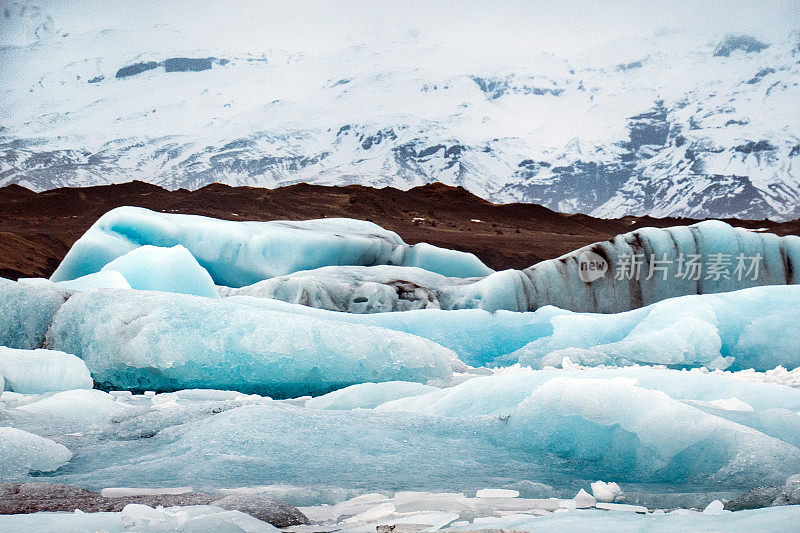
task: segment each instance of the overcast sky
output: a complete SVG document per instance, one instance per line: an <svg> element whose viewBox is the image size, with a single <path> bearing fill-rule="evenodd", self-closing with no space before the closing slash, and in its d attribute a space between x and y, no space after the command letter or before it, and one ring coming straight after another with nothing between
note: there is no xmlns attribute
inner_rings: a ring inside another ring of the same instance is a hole
<svg viewBox="0 0 800 533"><path fill-rule="evenodd" d="M194 0L89 0L75 1L30 0L51 14L57 26L72 31L95 29L100 27L133 29L161 24L177 29L205 48L229 49L278 48L316 52L367 42L377 38L394 40L415 36L426 41L439 42L468 49L495 48L536 48L562 55L569 55L618 38L645 35L661 30L680 30L709 36L727 32L746 32L768 41L786 38L791 31L800 27L800 1L724 1L714 0L610 1L478 0L312 1L290 0ZM3 5L18 0L0 0Z"/></svg>

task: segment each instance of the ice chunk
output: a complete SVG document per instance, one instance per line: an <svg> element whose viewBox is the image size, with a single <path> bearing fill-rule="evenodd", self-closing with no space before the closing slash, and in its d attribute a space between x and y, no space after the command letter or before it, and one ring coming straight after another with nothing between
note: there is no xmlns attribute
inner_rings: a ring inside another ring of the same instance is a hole
<svg viewBox="0 0 800 533"><path fill-rule="evenodd" d="M581 509L593 507L597 502L596 498L592 495L588 494L584 489L580 489L580 490L573 499L574 499L576 508Z"/></svg>
<svg viewBox="0 0 800 533"><path fill-rule="evenodd" d="M616 482L606 483L602 481L592 482L591 485L592 494L597 501L604 502L612 502L622 495L622 491Z"/></svg>
<svg viewBox="0 0 800 533"><path fill-rule="evenodd" d="M259 309L226 300L213 300L194 296L143 291L97 290L73 295L55 317L48 339L49 346L75 353L85 360L96 382L115 388L173 390L184 388L220 388L287 397L309 394L319 394L358 383L400 380L420 382L449 378L454 365L460 364L454 353L428 340L402 333L361 325L336 323L316 318Z"/></svg>
<svg viewBox="0 0 800 533"><path fill-rule="evenodd" d="M250 533L276 533L281 531L270 524L266 523L240 511L226 511L219 507L213 506L197 506L154 508L139 504L129 504L121 511L121 524L125 530L151 531L173 531L177 530L192 531L240 531Z"/></svg>
<svg viewBox="0 0 800 533"><path fill-rule="evenodd" d="M29 404L19 407L20 410L50 417L58 417L76 419L95 420L101 418L110 418L134 407L115 401L112 396L104 392L97 390L78 389L60 392Z"/></svg>
<svg viewBox="0 0 800 533"><path fill-rule="evenodd" d="M710 503L706 507L703 511L703 514L714 515L720 515L724 513L724 505L722 501L718 500L715 500Z"/></svg>
<svg viewBox="0 0 800 533"><path fill-rule="evenodd" d="M44 285L14 282L0 277L0 346L25 349L32 349L41 347L46 333L57 310L69 296L69 291L51 284Z"/></svg>
<svg viewBox="0 0 800 533"><path fill-rule="evenodd" d="M380 383L366 383L352 386L310 399L305 403L306 407L321 409L337 409L373 408L379 405L396 399L424 394L438 389L434 387L418 383L393 381Z"/></svg>
<svg viewBox="0 0 800 533"><path fill-rule="evenodd" d="M4 376L6 388L19 393L40 393L83 388L88 389L92 388L93 382L86 364L79 358L73 355L59 351L42 349L30 350L14 349L0 346L0 375Z"/></svg>
<svg viewBox="0 0 800 533"><path fill-rule="evenodd" d="M120 207L106 213L74 244L51 278L55 281L69 280L98 271L109 262L143 245L166 247L182 244L209 273L217 284L233 287L240 287L273 277L329 265L351 265L408 264L450 276L485 276L492 271L471 254L429 247L410 247L395 233L369 222L349 219L326 219L303 221L233 222L193 215L159 213L137 207Z"/></svg>
<svg viewBox="0 0 800 533"><path fill-rule="evenodd" d="M9 480L19 477L32 471L39 472L50 472L59 468L67 463L73 455L66 447L51 440L19 429L8 427L0 427L0 479Z"/></svg>
<svg viewBox="0 0 800 533"><path fill-rule="evenodd" d="M119 271L108 269L77 278L73 280L59 282L55 284L66 289L77 290L88 290L96 288L106 288L131 289L131 286L123 275Z"/></svg>
<svg viewBox="0 0 800 533"><path fill-rule="evenodd" d="M712 403L716 400L734 396L745 400L747 404L760 412L778 408L800 411L800 389L783 385L742 380L729 373L710 373L699 369L687 370L673 370L648 366L634 367L617 368L587 368L572 370L542 370L520 369L516 371L508 370L498 374L473 378L456 386L437 390L426 394L391 401L377 407L383 411L409 411L440 416L464 416L509 415L516 406L547 381L557 377L607 379L616 379L645 388L661 391L678 400Z"/></svg>
<svg viewBox="0 0 800 533"><path fill-rule="evenodd" d="M594 505L598 509L603 509L615 511L619 511L633 513L638 513L642 514L647 513L647 508L643 506L629 504L625 504L606 502L598 502Z"/></svg>
<svg viewBox="0 0 800 533"><path fill-rule="evenodd" d="M644 228L620 235L610 240L590 245L555 259L541 262L525 270L534 288L529 297L529 310L551 305L575 311L618 313L677 296L726 292L755 286L796 284L800 282L796 265L800 265L800 236L783 237L733 227L720 221L705 221L689 226L680 226L662 229ZM590 259L606 264L607 268L604 275L592 280L581 274L581 268L591 263ZM688 270L687 262L696 256L700 269L699 276ZM755 262L759 267L751 269Z"/></svg>
<svg viewBox="0 0 800 533"><path fill-rule="evenodd" d="M179 293L210 297L219 297L218 292L210 275L197 261L185 247L177 245L168 248L149 245L143 245L115 259L102 267L101 272L116 271L121 273L134 289L140 289Z"/></svg>
<svg viewBox="0 0 800 533"><path fill-rule="evenodd" d="M109 488L104 488L101 492L102 497L114 498L144 495L178 495L192 492L192 487L177 487L155 488L139 488L117 487L111 487Z"/></svg>
<svg viewBox="0 0 800 533"><path fill-rule="evenodd" d="M779 464L791 465L790 471L800 467L800 449L747 427L710 415L676 400L664 393L635 386L619 380L607 380L555 378L542 385L512 412L509 423L521 446L546 449L573 460L593 461L610 473L629 476L635 471L645 477L656 476L662 480L686 480L698 475L722 478L761 476L775 478Z"/></svg>

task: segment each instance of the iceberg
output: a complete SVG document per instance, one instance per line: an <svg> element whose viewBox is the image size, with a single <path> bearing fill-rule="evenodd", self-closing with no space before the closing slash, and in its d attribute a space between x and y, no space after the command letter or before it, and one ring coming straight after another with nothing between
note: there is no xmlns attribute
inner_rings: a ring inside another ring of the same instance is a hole
<svg viewBox="0 0 800 533"><path fill-rule="evenodd" d="M395 233L367 221L337 218L301 221L246 222L221 220L200 216L156 212L136 207L120 207L107 212L74 244L52 276L52 281L66 281L96 272L115 259L141 246L172 247L178 245L185 247L208 272L217 284L232 287L240 287L273 277L331 265L375 265L386 264L418 266L444 275L458 277L485 276L493 272L472 254L441 249L428 245L409 246Z"/></svg>
<svg viewBox="0 0 800 533"><path fill-rule="evenodd" d="M365 221L346 219L324 219L304 221L233 222L192 215L159 213L136 207L120 207L105 214L75 243L52 276L52 281L61 282L96 273L116 260L128 265L123 273L134 288L142 288L169 275L165 266L155 273L135 250L141 247L172 248L181 245L189 253L169 256L198 277L204 268L218 286L248 289L223 293L262 296L332 310L361 313L429 308L531 311L550 305L571 311L613 313L627 311L677 296L726 292L757 286L796 284L800 252L800 236L781 237L734 227L718 220L663 229L645 227L534 265L522 271L509 270L495 273L472 254L438 248L425 243L409 246L395 233ZM322 267L372 267L383 265L403 268L367 269ZM193 256L199 265L190 265L187 255ZM117 259L133 252L133 259Z"/></svg>
<svg viewBox="0 0 800 533"><path fill-rule="evenodd" d="M93 382L88 369L84 361L74 355L58 351L42 349L30 350L14 349L0 346L0 376L4 377L6 389L19 393L31 393L35 394L56 391L63 391L73 389L92 389Z"/></svg>
<svg viewBox="0 0 800 533"><path fill-rule="evenodd" d="M51 472L66 464L71 459L72 454L66 447L51 440L22 430L10 427L0 427L0 479L11 480L32 472Z"/></svg>
<svg viewBox="0 0 800 533"><path fill-rule="evenodd" d="M217 388L259 393L283 397L324 393L353 384L396 380L420 382L449 379L454 368L463 366L453 352L426 339L403 333L363 325L336 323L317 318L260 309L235 303L228 299L216 300L189 295L154 292L98 289L75 294L61 306L47 335L46 347L74 353L85 361L95 381L106 387L139 390L173 390L189 388Z"/></svg>
<svg viewBox="0 0 800 533"><path fill-rule="evenodd" d="M133 289L137 289L179 293L210 297L219 297L217 289L210 275L197 261L187 249L180 245L167 248L148 245L143 245L113 260L101 268L100 274L108 272L120 272Z"/></svg>
<svg viewBox="0 0 800 533"><path fill-rule="evenodd" d="M800 451L797 447L745 425L706 412L658 390L641 387L623 376L574 378L563 370L518 399L506 400L508 411L489 415L455 409L445 416L411 411L361 408L332 410L296 406L283 401L207 402L141 407L112 418L112 427L75 441L76 466L53 477L51 481L76 483L89 488L113 485L136 486L238 486L281 483L312 487L330 485L332 478L340 488L368 490L476 490L488 487L510 487L524 480L539 480L559 489L577 492L576 480L603 479L622 483L669 483L674 490L694 492L748 490L768 483L783 484L787 472L800 471ZM472 389L464 388L458 393L464 403L491 408L487 395L469 396ZM52 419L43 416L25 419L30 428L52 426ZM503 397L503 380L497 379L494 395Z"/></svg>
<svg viewBox="0 0 800 533"><path fill-rule="evenodd" d="M355 267L351 266L329 266L268 279L252 285L226 291L224 296L250 296L280 300L286 302L335 311L360 314L405 311L417 309L483 309L491 312L499 310L527 311L527 301L523 296L529 292L530 281L521 271L509 270L494 273L484 278L458 278L448 277L415 267L388 266Z"/></svg>

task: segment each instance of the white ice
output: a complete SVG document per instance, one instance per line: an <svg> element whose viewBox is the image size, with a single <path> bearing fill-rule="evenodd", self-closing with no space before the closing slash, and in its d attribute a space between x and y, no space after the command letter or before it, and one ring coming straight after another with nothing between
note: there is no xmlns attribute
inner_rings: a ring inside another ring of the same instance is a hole
<svg viewBox="0 0 800 533"><path fill-rule="evenodd" d="M51 472L66 464L71 459L72 454L66 447L51 440L13 427L0 427L0 478L4 481L13 479L31 472Z"/></svg>
<svg viewBox="0 0 800 533"><path fill-rule="evenodd" d="M40 393L83 388L92 389L93 381L85 362L74 355L55 350L38 349L34 350L14 349L0 346L0 375L5 379L5 388L18 393Z"/></svg>
<svg viewBox="0 0 800 533"><path fill-rule="evenodd" d="M73 419L83 419L89 421L113 417L134 408L122 402L116 401L111 395L102 391L91 389L76 389L56 393L43 398L37 401L23 405L19 409L23 411L49 417L57 417Z"/></svg>

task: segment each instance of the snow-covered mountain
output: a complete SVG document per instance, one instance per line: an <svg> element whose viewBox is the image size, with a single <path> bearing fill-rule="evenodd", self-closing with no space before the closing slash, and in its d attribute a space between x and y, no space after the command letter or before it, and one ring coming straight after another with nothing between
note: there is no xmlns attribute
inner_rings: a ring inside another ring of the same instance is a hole
<svg viewBox="0 0 800 533"><path fill-rule="evenodd" d="M75 25L58 16L65 8L54 3L0 2L0 186L15 183L37 190L142 180L173 188L197 188L212 182L273 187L301 182L324 184L362 184L406 188L435 181L462 186L494 202L537 202L557 210L609 217L636 214L786 219L800 217L800 46L797 32L769 42L745 35L699 35L690 31L665 31L615 41L564 57L527 48L507 49L498 46L466 50L413 31L397 34L365 33L363 41L309 50L284 46L228 46L211 39L206 43L169 20L129 28L103 27L102 11L93 24Z"/></svg>

